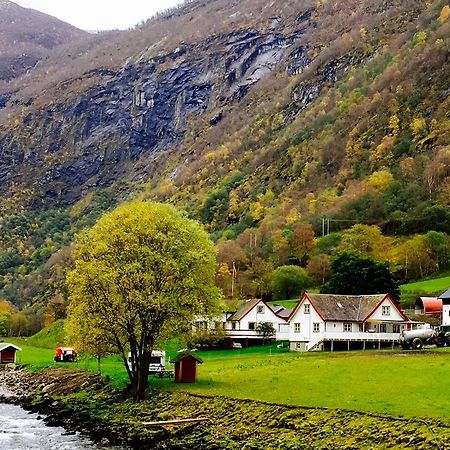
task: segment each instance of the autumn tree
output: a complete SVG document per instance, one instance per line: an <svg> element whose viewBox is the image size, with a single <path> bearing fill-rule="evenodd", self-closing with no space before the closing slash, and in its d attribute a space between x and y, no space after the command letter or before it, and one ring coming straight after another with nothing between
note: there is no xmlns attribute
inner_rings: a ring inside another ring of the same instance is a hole
<svg viewBox="0 0 450 450"><path fill-rule="evenodd" d="M331 274L331 257L325 254L321 254L312 257L309 261L306 269L309 276L314 282L318 285L324 284L329 278Z"/></svg>
<svg viewBox="0 0 450 450"><path fill-rule="evenodd" d="M390 255L391 245L390 239L383 236L381 229L377 226L371 226L363 224L357 224L342 233L342 237L339 249L342 252L349 252L356 253L363 256L370 256L379 260L388 260Z"/></svg>
<svg viewBox="0 0 450 450"><path fill-rule="evenodd" d="M121 356L128 375L135 400L142 399L148 386L149 364L152 350L163 340L187 333L196 315L209 316L217 313L221 292L214 285L216 259L215 250L206 233L197 222L189 220L172 206L155 203L134 202L126 204L103 216L93 227L78 237L74 252L74 268L68 273L68 284L70 293L69 322L85 324L80 330L87 338L92 328L103 345L112 346ZM131 365L127 364L128 350L131 354Z"/></svg>
<svg viewBox="0 0 450 450"><path fill-rule="evenodd" d="M308 223L299 223L294 227L292 237L293 245L295 253L298 257L300 261L304 261L307 255L312 249L314 246L314 239L315 235L312 226Z"/></svg>

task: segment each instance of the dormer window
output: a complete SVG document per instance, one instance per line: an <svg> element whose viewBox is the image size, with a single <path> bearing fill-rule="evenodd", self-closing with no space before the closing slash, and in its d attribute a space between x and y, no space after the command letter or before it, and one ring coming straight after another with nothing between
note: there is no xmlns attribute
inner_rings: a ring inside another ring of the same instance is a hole
<svg viewBox="0 0 450 450"><path fill-rule="evenodd" d="M310 314L310 304L305 304L304 307L304 314Z"/></svg>
<svg viewBox="0 0 450 450"><path fill-rule="evenodd" d="M264 314L264 306L262 305L258 305L257 308L257 313L260 314Z"/></svg>
<svg viewBox="0 0 450 450"><path fill-rule="evenodd" d="M390 306L382 306L382 315L385 316L389 316L390 314Z"/></svg>

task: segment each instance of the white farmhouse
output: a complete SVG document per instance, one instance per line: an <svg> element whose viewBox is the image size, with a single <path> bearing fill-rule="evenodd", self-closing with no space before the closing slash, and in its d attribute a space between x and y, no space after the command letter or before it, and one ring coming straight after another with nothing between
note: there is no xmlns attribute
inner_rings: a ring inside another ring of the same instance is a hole
<svg viewBox="0 0 450 450"><path fill-rule="evenodd" d="M379 347L398 341L400 330L409 328L411 324L408 318L399 308L393 299L387 294L354 296L346 295L318 294L304 293L289 317L290 329L289 341L291 350L300 351L346 349L354 348Z"/></svg>
<svg viewBox="0 0 450 450"><path fill-rule="evenodd" d="M439 298L442 302L442 325L450 325L450 288L442 294Z"/></svg>
<svg viewBox="0 0 450 450"><path fill-rule="evenodd" d="M248 340L262 340L261 334L258 330L258 325L262 323L270 323L275 330L274 339L287 341L289 338L289 324L286 317L276 313L267 303L260 299L253 299L245 302L239 307L237 311L228 316L226 322L224 322L224 329L227 335L233 338L234 341L243 343L244 345L248 345Z"/></svg>

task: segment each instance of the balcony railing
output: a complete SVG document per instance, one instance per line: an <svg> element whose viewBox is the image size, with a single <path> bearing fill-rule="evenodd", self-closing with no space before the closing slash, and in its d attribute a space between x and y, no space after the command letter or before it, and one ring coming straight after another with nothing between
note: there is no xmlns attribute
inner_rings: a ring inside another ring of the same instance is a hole
<svg viewBox="0 0 450 450"><path fill-rule="evenodd" d="M256 330L224 330L227 336L237 338L257 338L262 339L263 335ZM277 331L271 338L278 340L289 340L289 336L290 334L289 329L285 331Z"/></svg>

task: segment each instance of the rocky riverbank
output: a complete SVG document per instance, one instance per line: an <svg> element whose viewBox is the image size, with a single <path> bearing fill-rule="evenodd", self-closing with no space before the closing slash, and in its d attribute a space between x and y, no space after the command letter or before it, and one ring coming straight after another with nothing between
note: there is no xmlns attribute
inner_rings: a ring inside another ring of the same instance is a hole
<svg viewBox="0 0 450 450"><path fill-rule="evenodd" d="M98 443L126 445L136 449L193 449L202 450L237 449L355 449L450 449L450 424L445 421L396 418L352 411L294 407L252 401L200 396L177 392L172 393L150 392L147 401L136 404L90 372L57 369L31 373L20 370L0 372L0 385L7 385L14 393L16 397L2 400L19 402L27 408L45 415L47 424L60 425L69 430L85 432ZM146 421L157 421L199 417L208 416L209 422L168 428L161 427L149 428L142 424Z"/></svg>

